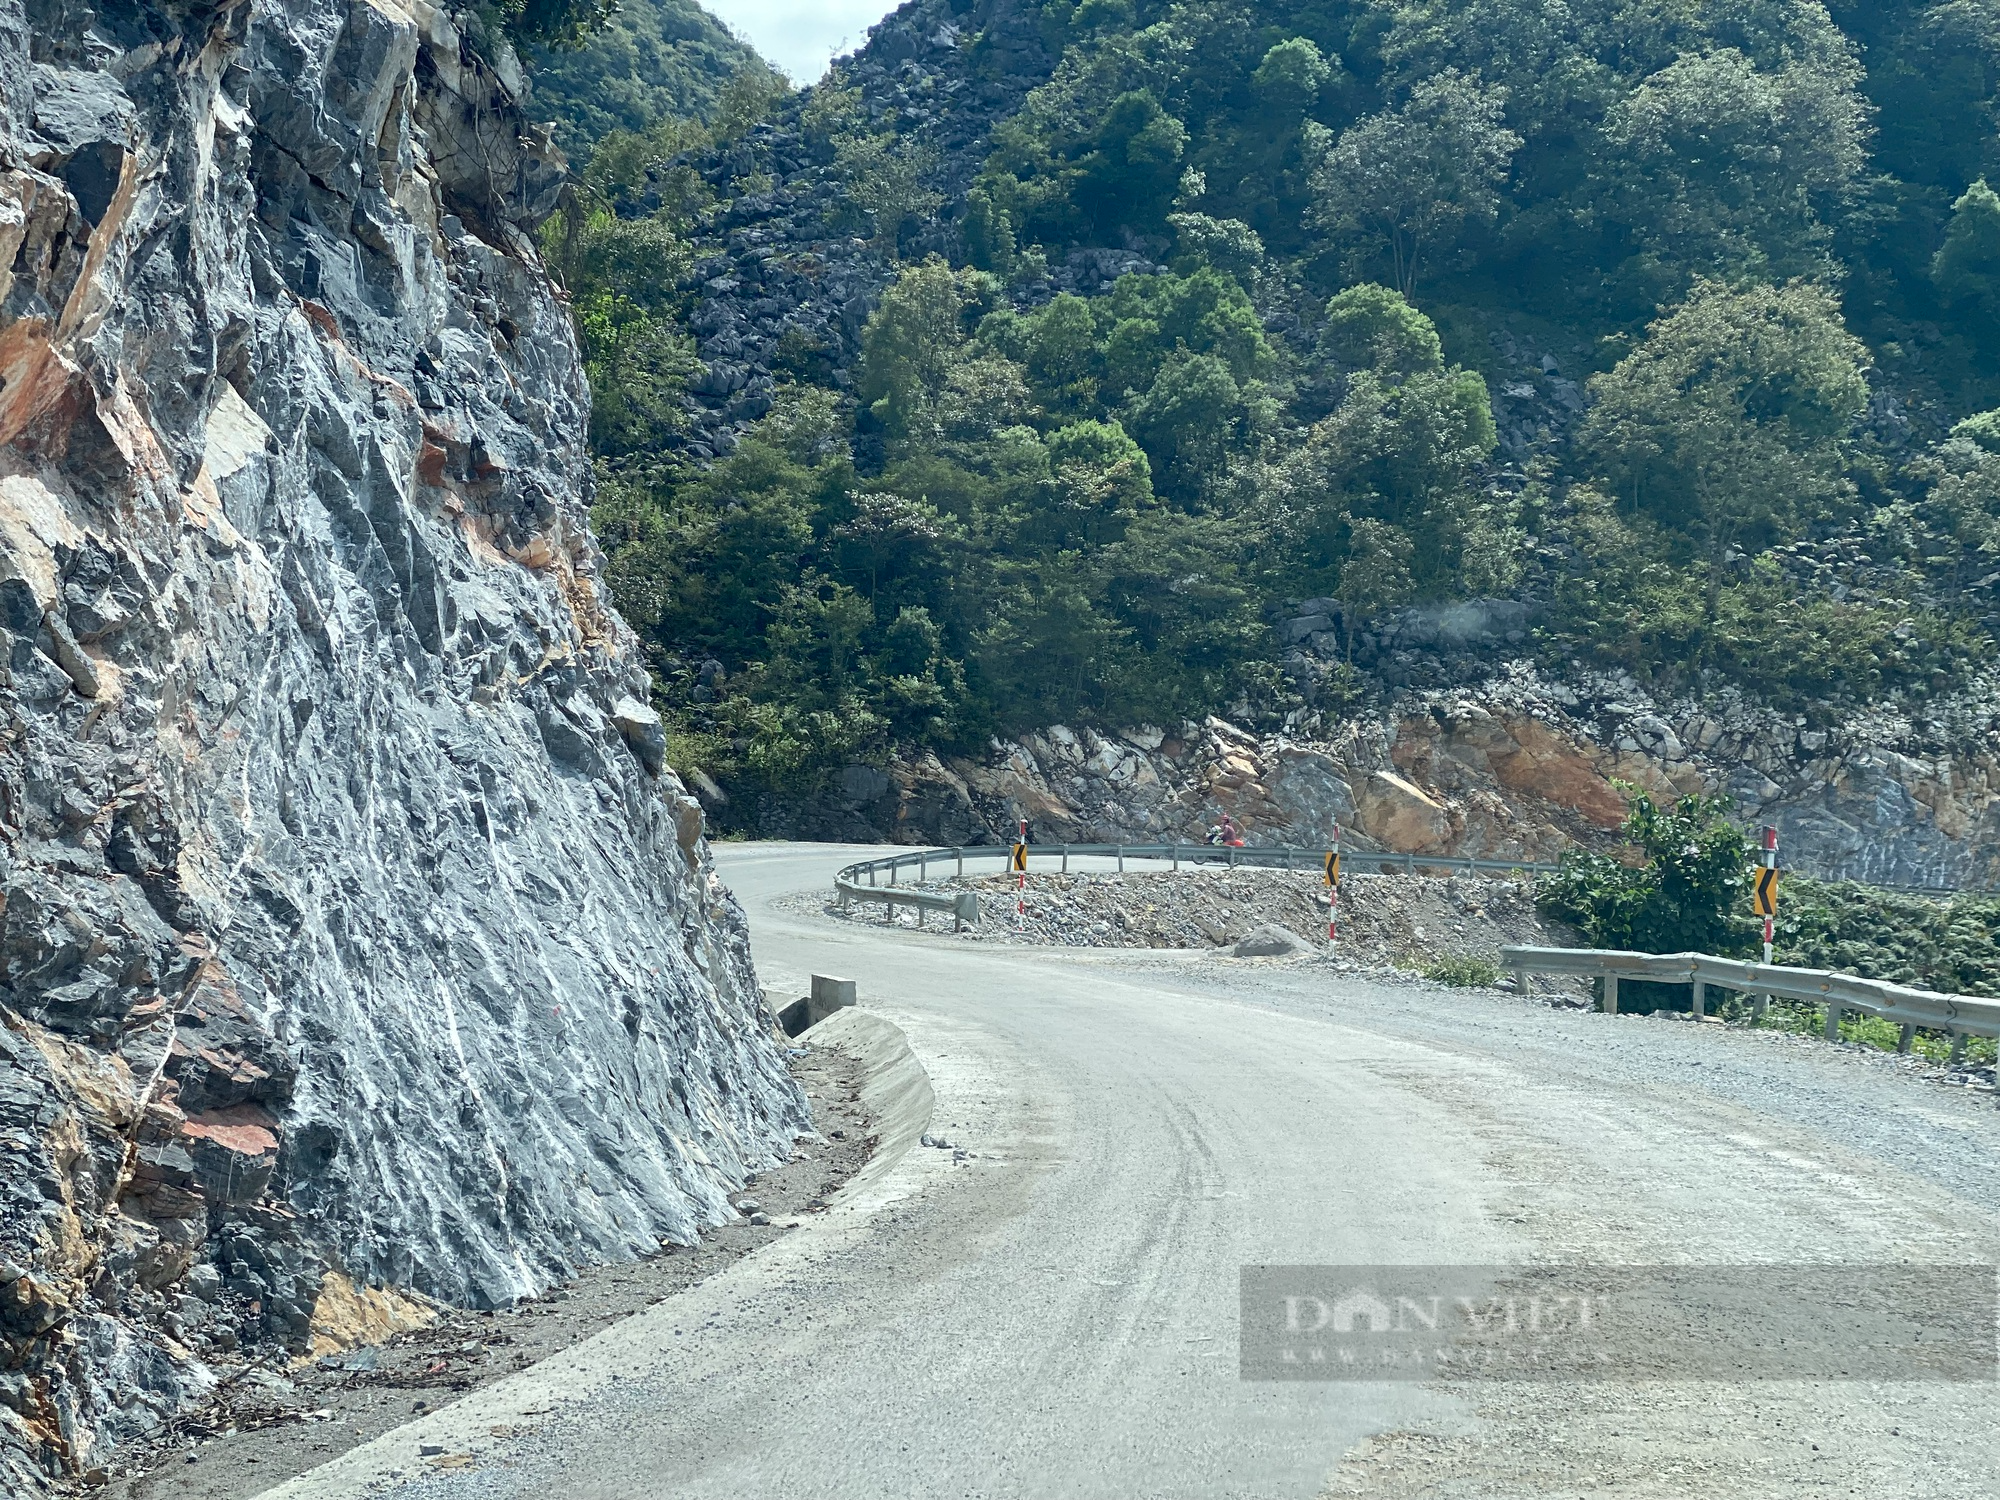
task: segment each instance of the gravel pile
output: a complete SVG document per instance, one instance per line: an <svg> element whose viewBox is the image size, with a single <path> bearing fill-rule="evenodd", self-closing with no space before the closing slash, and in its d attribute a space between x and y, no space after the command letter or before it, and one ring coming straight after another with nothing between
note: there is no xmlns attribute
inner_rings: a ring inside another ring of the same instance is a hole
<svg viewBox="0 0 2000 1500"><path fill-rule="evenodd" d="M928 890L973 890L980 897L981 925L960 935L963 940L1081 947L1215 950L1231 947L1262 926L1275 925L1305 938L1314 950L1326 951L1328 910L1324 883L1316 871L1195 869L1177 872L1055 875L1032 873L1028 880L1025 915L1017 919L1014 875L998 875L932 882ZM1338 952L1345 958L1371 965L1419 968L1449 957L1494 959L1504 944L1566 945L1574 936L1536 913L1528 882L1473 877L1350 875L1342 879ZM842 914L849 920L882 924L883 907L858 902ZM899 924L915 926L915 913L899 909ZM926 922L935 931L949 924L934 914Z"/></svg>

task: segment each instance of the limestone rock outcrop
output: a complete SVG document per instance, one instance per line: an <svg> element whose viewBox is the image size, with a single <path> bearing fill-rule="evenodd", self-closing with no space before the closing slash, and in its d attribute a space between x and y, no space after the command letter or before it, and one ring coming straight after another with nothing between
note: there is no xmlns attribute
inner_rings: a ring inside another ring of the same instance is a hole
<svg viewBox="0 0 2000 1500"><path fill-rule="evenodd" d="M520 115L512 55L422 0L297 0L193 6L10 0L0 20L0 1347L0 1491L87 1471L200 1393L243 1346L305 1350L323 1290L343 1304L383 1287L469 1304L506 1303L595 1260L631 1257L728 1215L727 1193L810 1125L755 985L741 914L708 865L699 807L665 768L638 649L602 594L588 528L587 395L572 334L530 237L560 190L562 163Z"/></svg>

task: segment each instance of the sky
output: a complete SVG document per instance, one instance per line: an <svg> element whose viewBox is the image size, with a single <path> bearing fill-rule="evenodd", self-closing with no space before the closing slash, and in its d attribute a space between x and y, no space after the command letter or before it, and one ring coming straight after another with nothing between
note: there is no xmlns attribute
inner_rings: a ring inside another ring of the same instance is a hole
<svg viewBox="0 0 2000 1500"><path fill-rule="evenodd" d="M707 8L800 87L819 81L832 57L857 47L865 38L868 27L897 7L891 0L703 0Z"/></svg>

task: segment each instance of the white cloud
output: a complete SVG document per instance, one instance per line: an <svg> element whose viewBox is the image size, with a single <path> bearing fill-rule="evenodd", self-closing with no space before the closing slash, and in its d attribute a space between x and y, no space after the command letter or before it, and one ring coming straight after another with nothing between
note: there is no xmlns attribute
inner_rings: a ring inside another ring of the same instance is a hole
<svg viewBox="0 0 2000 1500"><path fill-rule="evenodd" d="M818 81L833 56L855 49L865 41L867 29L894 8L880 0L706 0L708 9L801 87Z"/></svg>

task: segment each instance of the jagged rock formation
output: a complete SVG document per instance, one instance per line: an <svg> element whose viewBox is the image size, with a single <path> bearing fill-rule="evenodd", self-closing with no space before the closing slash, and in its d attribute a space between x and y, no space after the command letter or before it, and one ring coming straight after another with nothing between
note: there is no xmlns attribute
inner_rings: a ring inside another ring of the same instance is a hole
<svg viewBox="0 0 2000 1500"><path fill-rule="evenodd" d="M1989 699L1984 718L1935 734L1871 713L1834 730L1816 730L1735 698L1656 706L1630 678L1580 677L1581 691L1519 665L1477 687L1403 695L1385 711L1265 736L1220 720L1111 735L1059 727L995 745L986 759L904 758L882 773L850 772L835 808L822 815L890 828L905 842L1006 842L1022 817L1041 842L1194 839L1226 812L1256 841L1324 847L1338 824L1350 849L1552 861L1571 843L1610 847L1625 810L1620 782L1668 799L1694 792L1729 792L1745 820L1778 827L1785 866L1818 876L1914 887L1987 888L2000 883L2000 735Z"/></svg>
<svg viewBox="0 0 2000 1500"><path fill-rule="evenodd" d="M771 1040L737 908L708 868L699 808L667 770L635 643L600 593L586 517L585 391L567 318L552 297L528 233L555 201L562 165L517 115L518 73L422 0L316 0L194 8L33 0L0 15L0 880L0 1489L25 1494L49 1474L86 1470L207 1386L209 1364L243 1344L303 1345L322 1285L387 1284L470 1304L515 1299L585 1261L630 1256L728 1215L727 1189L783 1152L810 1117Z"/></svg>

